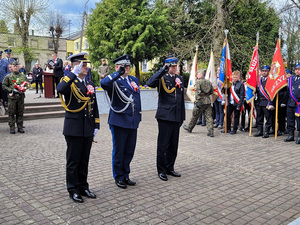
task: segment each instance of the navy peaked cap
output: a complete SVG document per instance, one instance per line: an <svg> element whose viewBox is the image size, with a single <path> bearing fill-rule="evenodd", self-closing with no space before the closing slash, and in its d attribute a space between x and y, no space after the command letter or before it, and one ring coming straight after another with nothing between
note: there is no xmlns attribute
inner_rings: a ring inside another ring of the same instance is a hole
<svg viewBox="0 0 300 225"><path fill-rule="evenodd" d="M261 70L270 70L270 66L267 65L263 65L265 66L262 66Z"/></svg>
<svg viewBox="0 0 300 225"><path fill-rule="evenodd" d="M113 63L116 65L130 65L130 58L131 58L129 54L124 54L126 55L123 55L113 60Z"/></svg>

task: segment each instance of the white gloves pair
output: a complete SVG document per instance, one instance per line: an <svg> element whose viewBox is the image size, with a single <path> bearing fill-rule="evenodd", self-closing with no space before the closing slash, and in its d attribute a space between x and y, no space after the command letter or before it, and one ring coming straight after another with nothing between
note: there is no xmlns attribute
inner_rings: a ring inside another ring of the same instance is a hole
<svg viewBox="0 0 300 225"><path fill-rule="evenodd" d="M81 73L82 65L83 65L83 61L82 60L80 64L75 66L72 71L72 73L73 73L77 76Z"/></svg>
<svg viewBox="0 0 300 225"><path fill-rule="evenodd" d="M94 138L97 134L99 129L94 129Z"/></svg>
<svg viewBox="0 0 300 225"><path fill-rule="evenodd" d="M271 110L273 110L275 107L273 105L269 105L268 109Z"/></svg>
<svg viewBox="0 0 300 225"><path fill-rule="evenodd" d="M285 107L287 105L282 103L280 106L281 107Z"/></svg>

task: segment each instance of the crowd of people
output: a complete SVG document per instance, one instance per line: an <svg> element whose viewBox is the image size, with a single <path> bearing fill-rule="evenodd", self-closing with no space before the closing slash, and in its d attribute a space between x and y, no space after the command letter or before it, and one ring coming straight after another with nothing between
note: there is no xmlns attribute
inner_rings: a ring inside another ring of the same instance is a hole
<svg viewBox="0 0 300 225"><path fill-rule="evenodd" d="M242 81L240 71L234 71L232 74L232 85L228 88L226 83L221 91L221 83L217 80L219 92L222 93L212 105L210 105L209 113L205 112L206 106L203 105L204 98L211 94L210 87L205 91L205 85L202 83L205 75L205 70L196 71L198 80L195 86L195 91L196 99L191 121L188 125L182 127L190 133L196 124L207 125L208 131L208 136L214 137L210 121L214 121L214 128L220 129L222 133L228 133L232 135L237 134L237 131L248 132L250 128L251 102L247 103L246 98L246 90L247 88L246 81ZM256 94L254 102L254 111L253 116L255 123L252 127L257 128L257 132L252 136L257 137L267 138L275 134L276 124L278 125L277 136L288 134L288 137L284 141L286 142L295 141L295 130L299 131L296 140L296 144L300 144L300 125L299 117L300 111L299 107L300 95L300 64L295 65L295 75L293 76L291 70L286 70L285 77L287 81L287 86L285 86L277 93L278 97L278 119L276 122L275 111L276 104L275 100L271 101L265 88L270 71L270 66L264 65L259 72L260 76L256 90ZM225 89L227 89L227 118L227 130L224 129L225 121ZM248 123L246 123L246 113L248 116ZM295 121L297 121L297 129L295 126Z"/></svg>

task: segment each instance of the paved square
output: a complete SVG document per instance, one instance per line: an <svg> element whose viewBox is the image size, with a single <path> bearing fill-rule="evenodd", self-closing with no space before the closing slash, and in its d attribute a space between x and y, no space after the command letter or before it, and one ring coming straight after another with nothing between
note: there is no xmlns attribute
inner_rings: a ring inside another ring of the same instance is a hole
<svg viewBox="0 0 300 225"><path fill-rule="evenodd" d="M284 143L283 139L287 136L282 136L275 140L273 135L268 139L249 137L247 133L239 132L235 135L222 134L216 129L214 138L206 137L206 127L196 126L191 135L181 128L178 157L174 169L183 175L179 178L170 177L166 183L157 177L156 166L156 142L158 129L154 111L145 111L140 125L136 150L131 166L131 179L137 181L137 186L129 187L125 190L118 188L115 184L112 176L111 155L112 150L111 135L107 123L107 115L101 115L101 128L96 137L91 153L88 178L90 187L97 195L97 199L88 199L82 204L76 204L68 196L65 182L66 144L62 134L63 118L25 121L25 134L10 135L7 123L0 123L1 142L0 187L0 224L190 224L286 224L300 217L300 146L293 143ZM191 110L187 110L187 124L191 116Z"/></svg>

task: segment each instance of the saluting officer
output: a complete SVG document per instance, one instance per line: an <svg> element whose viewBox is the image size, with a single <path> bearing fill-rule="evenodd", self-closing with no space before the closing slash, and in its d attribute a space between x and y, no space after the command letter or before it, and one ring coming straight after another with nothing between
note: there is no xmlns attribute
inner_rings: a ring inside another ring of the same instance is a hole
<svg viewBox="0 0 300 225"><path fill-rule="evenodd" d="M157 143L157 166L158 176L161 180L166 181L168 180L167 174L176 177L180 177L181 175L174 171L174 166L177 155L180 128L185 118L184 91L183 80L182 76L176 74L177 70L177 65L178 59L170 55L165 61L163 68L158 71L147 81L147 85L151 87L158 87L159 97L158 102L158 106L156 114L156 118L158 122L158 127L159 131Z"/></svg>
<svg viewBox="0 0 300 225"><path fill-rule="evenodd" d="M66 111L65 116L63 132L67 145L67 154L66 176L67 188L70 198L74 201L78 203L84 202L82 196L85 196L89 198L96 198L96 195L90 191L88 182L87 181L89 157L93 139L100 127L100 122L95 90L93 82L85 79L87 72L87 62L88 53L83 52L72 55L67 59L71 61L73 69L67 76L65 76L57 86L57 91L61 97L62 104ZM64 94L64 100L62 97Z"/></svg>
<svg viewBox="0 0 300 225"><path fill-rule="evenodd" d="M125 189L128 185L133 186L137 183L129 179L130 167L130 163L134 155L137 137L137 129L141 120L141 105L139 85L138 79L129 75L130 67L130 55L124 55L113 60L115 66L116 72L107 76L101 80L101 86L107 93L110 99L110 109L108 121L112 135L113 147L112 158L113 176L118 187Z"/></svg>
<svg viewBox="0 0 300 225"><path fill-rule="evenodd" d="M259 78L259 84L256 92L257 94L257 98L255 108L256 106L257 116L257 124L258 132L253 136L256 137L261 136L264 138L268 138L269 136L269 132L271 128L272 124L272 112L270 112L270 110L274 110L274 101L270 101L270 99L265 89L265 87L268 77L270 69L270 66L266 65L265 64L262 68L262 77ZM264 117L266 119L265 128L265 132L263 132L264 121Z"/></svg>
<svg viewBox="0 0 300 225"><path fill-rule="evenodd" d="M289 134L288 138L283 141L287 142L294 141L295 122L295 118L297 122L297 126L298 136L296 140L296 144L300 144L300 92L300 63L298 63L295 67L295 75L288 78L288 82L289 94L290 94L287 105L287 128L289 132Z"/></svg>

